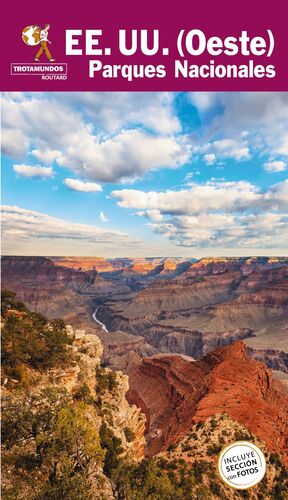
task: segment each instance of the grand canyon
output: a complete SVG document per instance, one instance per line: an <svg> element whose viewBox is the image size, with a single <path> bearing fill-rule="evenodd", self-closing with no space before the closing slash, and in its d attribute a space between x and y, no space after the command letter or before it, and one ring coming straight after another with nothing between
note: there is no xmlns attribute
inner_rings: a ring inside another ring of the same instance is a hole
<svg viewBox="0 0 288 500"><path fill-rule="evenodd" d="M216 258L204 258L197 261L171 258L131 259L111 259L82 257L2 257L2 287L16 292L18 297L32 309L51 318L62 318L71 325L99 335L105 347L104 352L105 363L113 368L126 371L129 361L127 355L132 352L142 357L163 353L185 355L197 360L215 348L242 339L250 356L261 361L274 370L275 376L285 380L288 373L287 309L288 305L288 258L280 257Z"/></svg>
<svg viewBox="0 0 288 500"><path fill-rule="evenodd" d="M116 374L119 392L118 396L101 393L101 411L93 410L91 419L109 427L122 442L123 456L132 456L137 461L154 459L166 464L179 461L193 469L200 463L206 464L202 472L206 493L201 496L200 479L193 494L178 498L241 498L240 492L234 492L216 480L216 486L210 486L218 450L233 439L247 438L254 441L265 451L268 462L266 484L252 489L246 498L285 498L279 490L280 477L287 478L288 402L288 257L210 257L200 259L168 258L130 258L108 259L97 257L39 257L3 256L2 261L2 289L10 291L33 312L43 315L52 323L60 318L64 321L72 339L71 351L78 353L82 361L76 360L73 370L59 367L58 384L66 387L73 398L79 389L79 380L74 373L76 364L81 372L87 364L84 378L94 399L100 404L92 371L100 367L106 374ZM103 467L101 494L96 492L91 498L143 498L135 493L121 497L106 477L118 484L114 478ZM17 385L17 375L11 376L6 371L4 392L9 398ZM3 321L5 326L8 317L25 313L15 311L17 307L10 304ZM109 405L109 419L103 416L103 404ZM287 494L285 479L282 487ZM149 498L163 498L152 494ZM270 493L265 497L265 487Z"/></svg>

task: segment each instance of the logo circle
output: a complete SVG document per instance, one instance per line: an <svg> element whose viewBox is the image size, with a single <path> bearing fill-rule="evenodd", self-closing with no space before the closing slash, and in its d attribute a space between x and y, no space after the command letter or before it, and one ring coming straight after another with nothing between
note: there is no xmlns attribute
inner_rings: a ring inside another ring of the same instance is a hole
<svg viewBox="0 0 288 500"><path fill-rule="evenodd" d="M223 482L235 489L248 489L257 484L263 479L266 471L266 465L265 456L258 446L248 441L236 441L223 448L219 454L217 466L218 466L218 473Z"/></svg>
<svg viewBox="0 0 288 500"><path fill-rule="evenodd" d="M41 29L40 27L35 25L30 25L32 26L26 26L22 31L22 39L25 44L29 46L35 46L39 44L40 44L40 35Z"/></svg>

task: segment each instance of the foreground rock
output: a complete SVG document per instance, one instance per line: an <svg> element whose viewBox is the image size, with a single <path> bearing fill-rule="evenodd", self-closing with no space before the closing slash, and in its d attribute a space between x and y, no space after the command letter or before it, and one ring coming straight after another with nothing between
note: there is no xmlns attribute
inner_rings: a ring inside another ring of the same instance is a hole
<svg viewBox="0 0 288 500"><path fill-rule="evenodd" d="M79 463L85 463L86 457L83 449L89 451L101 435L101 445L107 445L107 435L118 448L118 458L136 463L144 457L145 440L144 433L146 420L144 415L136 405L130 405L125 397L128 390L128 377L120 372L113 372L107 368L100 367L103 348L98 336L86 334L84 330L74 330L71 325L66 325L66 333L70 341L66 348L70 356L63 367L56 365L52 368L46 369L42 367L36 368L28 364L23 364L17 380L9 376L9 369L5 364L2 391L2 415L4 419L3 473L2 479L4 498L26 500L32 497L42 499L42 486L56 479L60 484L63 473L63 465L56 451L49 469L40 460L41 441L46 439L45 444L49 448L49 434L43 431L44 425L51 426L61 417L61 404L64 412L70 411L72 418L78 410L80 420L75 422L84 431L89 421L88 431L95 439L86 442L87 448L81 448L82 444L81 438L75 445L81 454L76 456L71 451L71 460L75 460L75 473L79 472ZM107 462L103 467L103 459L108 452L101 448L99 440L99 461L87 464L87 471L83 477L89 477L90 498L94 500L115 498L115 493L106 470ZM4 325L14 316L24 321L28 313L24 311L8 310L5 314ZM13 429L18 423L9 424L9 420L16 417L21 423L19 429L24 437L13 436ZM73 431L69 430L67 441L71 450L73 445ZM25 460L31 460L30 469ZM30 436L28 430L32 425L32 432ZM69 426L69 419L63 423ZM15 409L20 408L15 416ZM84 493L79 498L86 498Z"/></svg>
<svg viewBox="0 0 288 500"><path fill-rule="evenodd" d="M272 372L261 363L251 359L246 355L244 343L237 341L233 345L218 349L195 363L174 355L155 356L132 366L129 376L130 389L127 395L129 402L138 405L145 414L147 419L146 437L147 441L146 454L150 456L177 442L184 437L194 422L204 422L210 417L219 413L225 413L238 422L264 441L270 451L281 454L285 463L288 465L288 456L286 447L288 414L288 396L284 386L272 378Z"/></svg>

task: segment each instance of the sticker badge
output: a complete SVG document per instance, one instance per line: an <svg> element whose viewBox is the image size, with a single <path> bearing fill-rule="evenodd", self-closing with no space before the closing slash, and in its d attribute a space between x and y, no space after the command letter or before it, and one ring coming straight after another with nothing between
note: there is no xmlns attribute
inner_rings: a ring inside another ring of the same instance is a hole
<svg viewBox="0 0 288 500"><path fill-rule="evenodd" d="M218 457L218 473L223 482L235 489L247 489L259 483L264 477L266 470L266 463L264 454L256 445L248 441L236 441L225 447L221 451Z"/></svg>

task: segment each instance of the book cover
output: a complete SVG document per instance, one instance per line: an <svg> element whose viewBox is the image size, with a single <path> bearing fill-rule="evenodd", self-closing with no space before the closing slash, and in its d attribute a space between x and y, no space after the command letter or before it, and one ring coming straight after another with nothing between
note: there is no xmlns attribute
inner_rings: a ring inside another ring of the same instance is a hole
<svg viewBox="0 0 288 500"><path fill-rule="evenodd" d="M51 0L48 4L15 3L4 6L1 33L2 256L1 260L2 398L2 494L4 500L221 500L225 499L276 500L288 499L288 285L287 220L288 116L287 27L285 3L237 2L157 2L61 3Z"/></svg>

